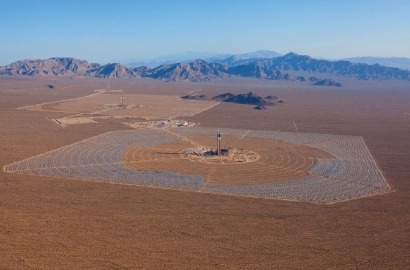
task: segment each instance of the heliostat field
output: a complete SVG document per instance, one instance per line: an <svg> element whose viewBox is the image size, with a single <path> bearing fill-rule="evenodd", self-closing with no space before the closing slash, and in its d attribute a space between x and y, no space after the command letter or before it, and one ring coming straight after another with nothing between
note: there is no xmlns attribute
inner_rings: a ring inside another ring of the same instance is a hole
<svg viewBox="0 0 410 270"><path fill-rule="evenodd" d="M390 192L390 187L361 137L336 135L226 129L221 130L223 136L222 143L225 148L236 154L232 157L220 159L213 157L209 159L197 155L192 149L211 149L215 142L215 129L194 127L194 128L143 129L110 132L27 159L5 166L4 170L8 172L35 175L46 175L66 178L90 180L180 190L272 199L278 199L322 203L333 203Z"/></svg>

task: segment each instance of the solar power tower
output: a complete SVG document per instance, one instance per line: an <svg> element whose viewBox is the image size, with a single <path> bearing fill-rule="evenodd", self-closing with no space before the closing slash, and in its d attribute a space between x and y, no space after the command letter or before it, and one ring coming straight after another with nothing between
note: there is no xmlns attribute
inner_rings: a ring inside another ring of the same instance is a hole
<svg viewBox="0 0 410 270"><path fill-rule="evenodd" d="M218 156L221 155L221 133L218 127L217 138L217 154Z"/></svg>

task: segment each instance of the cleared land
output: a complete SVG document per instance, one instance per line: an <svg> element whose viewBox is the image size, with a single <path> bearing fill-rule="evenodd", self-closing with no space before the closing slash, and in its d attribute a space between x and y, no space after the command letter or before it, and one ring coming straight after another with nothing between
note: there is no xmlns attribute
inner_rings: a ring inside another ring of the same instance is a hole
<svg viewBox="0 0 410 270"><path fill-rule="evenodd" d="M270 269L407 269L410 262L410 210L410 163L410 119L408 115L410 106L409 86L386 82L344 82L342 89L316 88L276 82L248 80L213 82L200 84L156 82L152 80L120 81L112 80L111 87L137 94L183 95L199 89L209 97L225 92L242 93L251 90L263 96L274 95L286 101L283 105L259 111L250 106L222 103L189 119L209 129L212 137L218 126L232 129L295 132L294 120L299 131L305 133L338 134L363 137L373 157L395 192L334 204L315 204L275 200L263 200L240 196L224 196L208 193L188 192L69 179L57 177L0 172L0 269L72 269L195 268L224 269L229 268ZM66 113L17 110L18 107L85 96L105 87L107 83L103 80L2 79L0 85L0 167L112 131L126 129L121 120L114 119L100 120L96 124L72 125L63 129L46 119L66 117ZM56 86L48 90L47 83Z"/></svg>
<svg viewBox="0 0 410 270"><path fill-rule="evenodd" d="M55 102L38 104L22 107L22 109L40 111L45 111L71 113L76 113L67 117L53 119L58 124L64 126L76 124L84 124L95 123L94 119L121 118L128 118L157 119L193 116L210 108L218 104L218 102L210 101L183 100L179 96L165 95L131 94L126 94L121 90L96 90L97 93L82 97ZM121 98L124 94L124 107L120 107L122 103Z"/></svg>

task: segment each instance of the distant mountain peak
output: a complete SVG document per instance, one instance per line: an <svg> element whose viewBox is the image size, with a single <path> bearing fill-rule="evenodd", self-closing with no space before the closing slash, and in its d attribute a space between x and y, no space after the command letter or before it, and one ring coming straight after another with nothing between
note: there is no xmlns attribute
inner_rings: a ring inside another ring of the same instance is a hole
<svg viewBox="0 0 410 270"><path fill-rule="evenodd" d="M132 70L129 69L125 66L121 64L117 63L111 63L113 64L108 64L101 67L95 74L97 77L106 78L132 78L137 77Z"/></svg>
<svg viewBox="0 0 410 270"><path fill-rule="evenodd" d="M290 52L280 57L283 59L305 59L307 60L312 59L310 56L306 55L302 55L292 52Z"/></svg>
<svg viewBox="0 0 410 270"><path fill-rule="evenodd" d="M303 56L294 52L289 52L284 55L282 56L285 58L292 57L296 57Z"/></svg>
<svg viewBox="0 0 410 270"><path fill-rule="evenodd" d="M260 50L256 51L247 53L230 55L225 57L216 57L208 59L206 61L223 64L231 66L235 66L249 63L258 59L266 59L275 58L280 56L282 55L278 53L273 51L264 50Z"/></svg>

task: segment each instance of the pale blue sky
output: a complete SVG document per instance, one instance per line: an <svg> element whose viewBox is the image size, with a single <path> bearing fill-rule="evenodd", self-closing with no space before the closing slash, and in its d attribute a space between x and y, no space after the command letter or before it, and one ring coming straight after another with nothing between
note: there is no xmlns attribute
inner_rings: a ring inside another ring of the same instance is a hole
<svg viewBox="0 0 410 270"><path fill-rule="evenodd" d="M225 0L195 0L105 1L21 0L23 1L0 0L0 66L22 59L33 59L60 56L74 57L104 64L110 62L131 59L144 59L190 51L204 51L222 53L241 53L263 49L286 53L291 51L316 57L337 58L360 56L393 56L410 57L410 0L280 0L229 1Z"/></svg>

